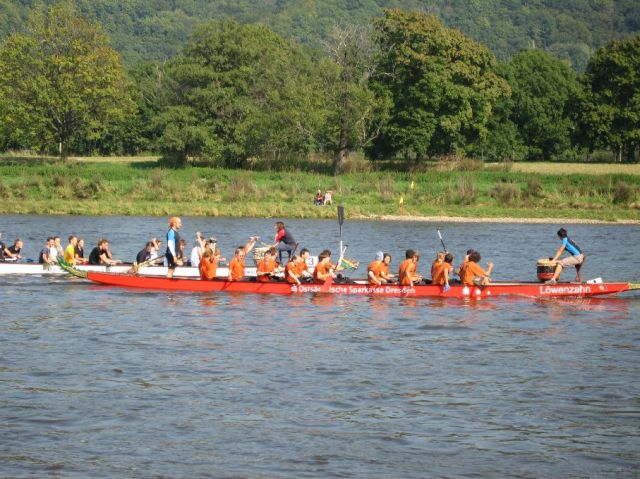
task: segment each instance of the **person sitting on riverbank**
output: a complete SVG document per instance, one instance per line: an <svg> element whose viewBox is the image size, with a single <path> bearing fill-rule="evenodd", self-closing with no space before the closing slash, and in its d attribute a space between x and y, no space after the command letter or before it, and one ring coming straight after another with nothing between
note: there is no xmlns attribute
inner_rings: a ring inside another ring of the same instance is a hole
<svg viewBox="0 0 640 479"><path fill-rule="evenodd" d="M450 288L449 282L454 270L453 265L453 254L447 253L444 257L442 263L439 263L432 272L432 285L444 286L444 291L448 291Z"/></svg>
<svg viewBox="0 0 640 479"><path fill-rule="evenodd" d="M322 206L324 203L324 196L321 191L322 190L318 190L315 196L314 200L314 204L317 206Z"/></svg>
<svg viewBox="0 0 640 479"><path fill-rule="evenodd" d="M15 240L13 245L6 248L3 247L4 255L4 261L17 261L22 259L21 253L23 246L23 241L19 238Z"/></svg>
<svg viewBox="0 0 640 479"><path fill-rule="evenodd" d="M323 203L325 206L330 205L332 205L332 194L333 194L332 190L327 190L327 191L324 196L324 200Z"/></svg>
<svg viewBox="0 0 640 479"><path fill-rule="evenodd" d="M94 265L105 265L109 266L116 265L122 263L122 261L113 259L113 256L109 249L109 241L103 238L98 241L98 246L94 247L89 256L89 264Z"/></svg>
<svg viewBox="0 0 640 479"><path fill-rule="evenodd" d="M399 283L403 286L410 286L412 287L423 279L421 275L417 274L417 264L419 260L419 253L410 249L405 252L406 259L400 264L399 271Z"/></svg>
<svg viewBox="0 0 640 479"><path fill-rule="evenodd" d="M75 248L77 244L77 237L71 234L68 238L68 244L64 252L64 261L69 264L74 265L76 264L75 253Z"/></svg>
<svg viewBox="0 0 640 479"><path fill-rule="evenodd" d="M234 255L229 264L229 268L228 281L239 281L248 279L245 274L245 263L246 255L254 248L256 241L260 238L256 236L257 237L250 237L249 241L242 247L237 247L234 253Z"/></svg>
<svg viewBox="0 0 640 479"><path fill-rule="evenodd" d="M575 266L576 270L576 281L581 282L580 272L584 259L584 255L576 243L569 239L567 229L561 228L557 232L557 236L561 239L561 244L551 261L556 262L556 267L552 278L545 282L548 284L556 284L564 267ZM559 261L556 260L566 251L570 256L566 257Z"/></svg>
<svg viewBox="0 0 640 479"><path fill-rule="evenodd" d="M492 262L487 263L487 270L482 269L479 264L481 257L480 253L474 250L469 256L468 262L463 269L463 274L461 278L462 283L467 286L484 286L489 285L491 280L490 277L494 266Z"/></svg>
<svg viewBox="0 0 640 479"><path fill-rule="evenodd" d="M275 278L275 274L279 264L276 260L277 251L275 247L270 247L265 253L263 259L259 263L257 267L256 279L260 282L268 282Z"/></svg>
<svg viewBox="0 0 640 479"><path fill-rule="evenodd" d="M335 266L331 264L331 250L323 250L318 257L318 263L314 269L313 278L313 282L322 284L336 277L334 271Z"/></svg>

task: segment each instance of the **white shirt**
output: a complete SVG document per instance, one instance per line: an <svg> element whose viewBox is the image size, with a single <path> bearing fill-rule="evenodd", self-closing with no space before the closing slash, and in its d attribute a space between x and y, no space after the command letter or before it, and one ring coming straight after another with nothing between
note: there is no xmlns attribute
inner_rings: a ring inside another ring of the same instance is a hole
<svg viewBox="0 0 640 479"><path fill-rule="evenodd" d="M200 249L197 245L192 249L190 257L191 266L194 267L199 267L200 260L201 256Z"/></svg>

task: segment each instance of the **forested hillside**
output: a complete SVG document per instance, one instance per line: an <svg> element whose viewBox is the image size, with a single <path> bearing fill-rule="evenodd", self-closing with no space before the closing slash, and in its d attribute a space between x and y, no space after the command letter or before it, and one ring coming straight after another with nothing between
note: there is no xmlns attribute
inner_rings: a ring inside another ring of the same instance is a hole
<svg viewBox="0 0 640 479"><path fill-rule="evenodd" d="M385 8L399 8L419 11L437 16L448 28L457 28L474 40L488 46L499 60L506 60L522 49L533 47L545 50L562 59L569 60L576 70L583 71L592 53L610 41L640 31L640 2L634 0L351 0L76 0L83 15L102 24L111 37L112 45L121 55L126 65L132 66L143 60L165 60L177 53L197 24L213 19L224 20L233 19L243 23L263 22L280 35L306 45L319 46L336 25L366 25ZM37 3L52 4L54 0L0 0L0 38L21 28L30 8Z"/></svg>

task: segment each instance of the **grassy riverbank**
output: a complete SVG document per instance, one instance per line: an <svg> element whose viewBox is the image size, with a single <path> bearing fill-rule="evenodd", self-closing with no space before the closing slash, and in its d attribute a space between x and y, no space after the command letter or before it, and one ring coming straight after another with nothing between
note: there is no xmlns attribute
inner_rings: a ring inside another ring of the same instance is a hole
<svg viewBox="0 0 640 479"><path fill-rule="evenodd" d="M155 161L115 162L68 161L63 163L45 163L3 160L0 164L0 194L4 200L0 205L0 213L104 215L203 215L212 216L334 218L335 208L313 206L313 196L316 190L334 190L334 204L344 204L350 217L417 216L441 216L499 218L558 218L613 221L622 220L640 221L640 174L588 174L589 165L580 166L580 174L548 174L516 171L518 168L498 168L468 171L447 171L436 167L420 173L373 171L351 173L336 177L316 173L230 170L201 167L163 169Z"/></svg>

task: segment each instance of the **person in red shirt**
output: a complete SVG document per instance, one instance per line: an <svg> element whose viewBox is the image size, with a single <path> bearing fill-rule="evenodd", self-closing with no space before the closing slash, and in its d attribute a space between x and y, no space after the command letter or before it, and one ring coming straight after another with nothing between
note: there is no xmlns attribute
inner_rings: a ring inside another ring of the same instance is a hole
<svg viewBox="0 0 640 479"><path fill-rule="evenodd" d="M270 249L266 251L263 258L258 265L257 270L257 280L261 282L269 282L273 277L278 267L278 263L277 263L275 258L277 254L277 251L275 247L271 247Z"/></svg>
<svg viewBox="0 0 640 479"><path fill-rule="evenodd" d="M448 291L450 287L449 281L453 273L453 255L448 253L443 257L443 262L436 265L435 269L432 274L432 285L444 286L444 290Z"/></svg>
<svg viewBox="0 0 640 479"><path fill-rule="evenodd" d="M274 245L277 249L278 262L282 263L283 252L287 252L289 260L293 254L295 254L298 244L292 234L288 230L283 222L278 221L275 225L276 230L276 234L274 238L275 243Z"/></svg>
<svg viewBox="0 0 640 479"><path fill-rule="evenodd" d="M331 263L331 252L328 250L323 250L318 257L318 263L315 268L313 275L313 283L324 283L329 280L335 278L334 267Z"/></svg>
<svg viewBox="0 0 640 479"><path fill-rule="evenodd" d="M399 270L399 281L401 285L413 287L415 283L423 280L422 276L417 274L417 263L419 259L419 253L410 249L405 252L406 259L401 263Z"/></svg>
<svg viewBox="0 0 640 479"><path fill-rule="evenodd" d="M462 283L467 286L484 286L490 284L490 278L493 268L493 263L487 263L488 269L484 270L480 267L479 262L481 259L480 253L474 251L469 255L469 259L462 272L461 279Z"/></svg>
<svg viewBox="0 0 640 479"><path fill-rule="evenodd" d="M236 248L234 255L229 264L229 270L228 281L236 281L245 280L245 260L246 256L253 248L259 237L251 237L244 247L240 247Z"/></svg>

